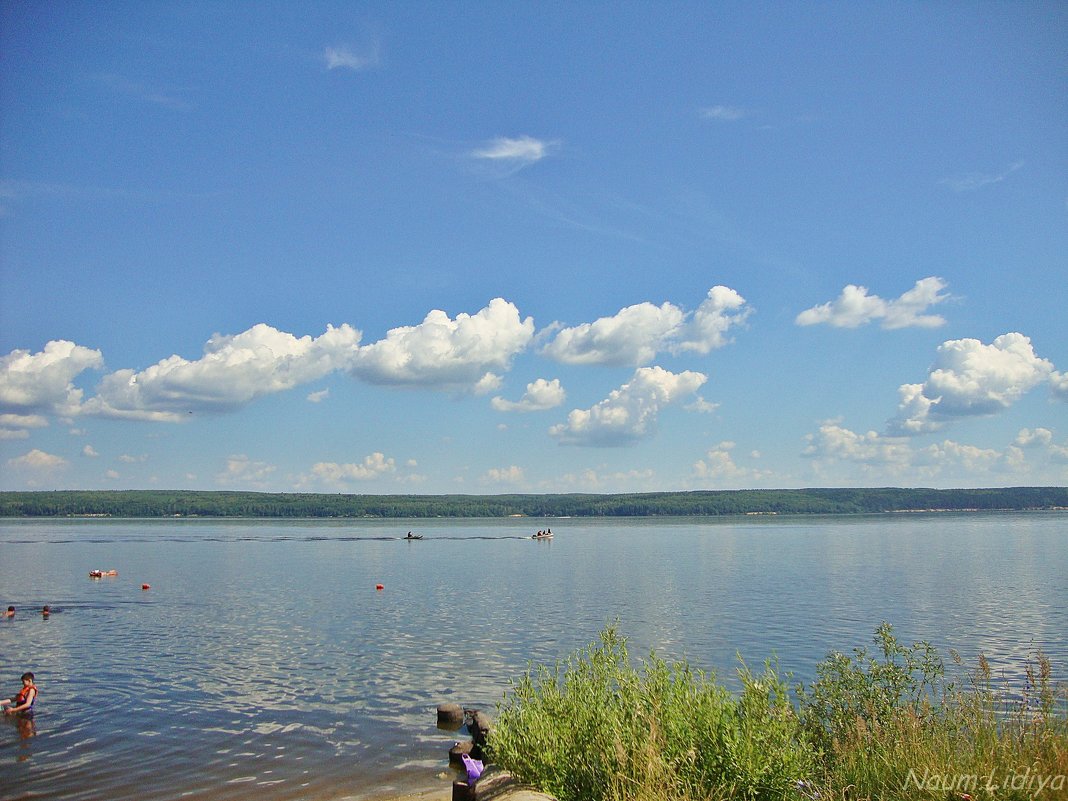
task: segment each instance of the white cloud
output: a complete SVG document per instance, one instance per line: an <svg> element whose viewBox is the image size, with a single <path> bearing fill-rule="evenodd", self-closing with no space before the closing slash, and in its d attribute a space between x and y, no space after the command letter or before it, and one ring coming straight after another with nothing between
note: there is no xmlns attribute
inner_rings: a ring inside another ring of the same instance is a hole
<svg viewBox="0 0 1068 801"><path fill-rule="evenodd" d="M959 192L975 191L989 185L1002 182L1013 173L1025 164L1021 160L1014 163L999 173L990 173L972 172L949 178L944 179L940 182L954 191Z"/></svg>
<svg viewBox="0 0 1068 801"><path fill-rule="evenodd" d="M621 471L610 471L602 467L598 469L590 468L574 473L567 473L556 479L543 483L541 489L548 492L557 491L618 492L637 491L648 486L656 475L652 469Z"/></svg>
<svg viewBox="0 0 1068 801"><path fill-rule="evenodd" d="M513 402L498 396L491 399L491 405L495 410L503 412L523 412L540 411L554 408L562 404L566 397L566 393L558 379L547 380L539 378L527 385L525 393L519 401Z"/></svg>
<svg viewBox="0 0 1068 801"><path fill-rule="evenodd" d="M118 458L118 460L124 463L131 464L143 463L147 461L148 457L146 454L136 456L128 454L121 454Z"/></svg>
<svg viewBox="0 0 1068 801"><path fill-rule="evenodd" d="M728 122L733 122L738 121L750 115L751 112L746 109L734 106L720 105L716 105L710 107L702 108L699 113L702 118Z"/></svg>
<svg viewBox="0 0 1068 801"><path fill-rule="evenodd" d="M662 408L695 393L708 380L704 374L690 371L675 374L658 367L638 368L630 381L611 393L608 398L587 410L577 409L570 412L566 423L553 426L549 432L563 444L603 446L615 446L628 444L650 435L655 431L658 415Z"/></svg>
<svg viewBox="0 0 1068 801"><path fill-rule="evenodd" d="M741 325L748 317L752 311L741 295L734 290L724 286L716 286L709 290L706 298L678 333L670 349L674 352L691 351L707 355L711 350L723 347L731 341L726 334L732 326Z"/></svg>
<svg viewBox="0 0 1068 801"><path fill-rule="evenodd" d="M802 326L825 324L841 328L854 328L879 320L882 328L890 330L911 327L936 327L945 324L945 319L938 315L923 314L929 307L943 302L951 296L942 292L948 286L940 277L928 277L917 281L913 287L894 300L885 300L876 295L869 295L867 288L851 284L846 286L838 298L806 310L797 315L795 323Z"/></svg>
<svg viewBox="0 0 1068 801"><path fill-rule="evenodd" d="M487 392L499 387L499 378L487 370L508 370L514 356L527 347L533 336L535 326L531 317L521 321L517 307L497 297L475 315L461 313L452 321L444 311L432 310L419 325L390 329L385 339L358 349L352 360L351 373L371 383L398 386L415 386L454 391Z"/></svg>
<svg viewBox="0 0 1068 801"><path fill-rule="evenodd" d="M912 452L906 439L898 437L886 437L872 431L862 434L858 434L832 421L821 425L817 434L805 436L808 444L802 452L803 456L822 461L843 461L898 470L905 469L911 460Z"/></svg>
<svg viewBox="0 0 1068 801"><path fill-rule="evenodd" d="M702 304L691 315L668 301L659 306L645 302L621 309L616 315L576 326L561 328L541 350L542 355L564 363L621 366L637 366L648 364L662 351L678 352L693 351L704 354L728 343L727 330L745 321L751 311L737 292L727 287L717 286L711 289Z"/></svg>
<svg viewBox="0 0 1068 801"><path fill-rule="evenodd" d="M808 443L801 455L812 459L820 471L845 467L835 475L849 481L859 476L868 481L907 479L912 482L926 481L940 477L962 485L971 484L980 486L1005 474L1020 476L1029 474L1040 481L1048 481L1051 475L1049 463L1058 461L1058 446L1050 442L1052 434L1046 429L1024 430L1002 450L976 446L947 439L922 447L914 448L908 438L881 435L873 431L860 435L832 421L822 425L817 433L806 436Z"/></svg>
<svg viewBox="0 0 1068 801"><path fill-rule="evenodd" d="M310 393L305 397L309 402L318 404L329 397L330 392L329 388Z"/></svg>
<svg viewBox="0 0 1068 801"><path fill-rule="evenodd" d="M900 400L898 416L889 422L889 431L895 434L915 434L939 430L950 420L963 417L987 415L1006 409L1038 384L1049 380L1053 370L1052 363L1035 355L1029 338L1019 333L1008 333L997 337L990 346L974 339L949 340L939 346L934 363L924 384L906 384L899 388Z"/></svg>
<svg viewBox="0 0 1068 801"><path fill-rule="evenodd" d="M1039 427L1032 430L1027 428L1021 429L1014 441L1014 445L1021 448L1047 447L1052 443L1053 435L1049 429Z"/></svg>
<svg viewBox="0 0 1068 801"><path fill-rule="evenodd" d="M724 441L714 446L708 451L703 459L697 461L693 466L694 477L700 480L737 484L741 482L755 482L765 480L772 476L772 472L768 470L742 467L734 462L731 452L737 445L731 441Z"/></svg>
<svg viewBox="0 0 1068 801"><path fill-rule="evenodd" d="M77 414L80 409L83 391L74 387L73 379L86 370L103 367L103 358L100 351L86 348L64 340L55 340L47 343L43 351L35 354L22 350L15 350L0 359L0 411L4 416L6 427L18 427L25 424L17 422L17 416L23 416L28 427L38 427L39 415L48 414L67 416Z"/></svg>
<svg viewBox="0 0 1068 801"><path fill-rule="evenodd" d="M268 480L276 470L276 467L265 462L251 460L247 455L239 454L228 457L225 470L216 476L217 483L226 486L241 486L256 489L265 489L268 485Z"/></svg>
<svg viewBox="0 0 1068 801"><path fill-rule="evenodd" d="M688 411L692 411L700 413L709 414L713 413L720 407L719 403L710 402L706 400L701 396L697 396L693 402L683 407Z"/></svg>
<svg viewBox="0 0 1068 801"><path fill-rule="evenodd" d="M117 471L112 469L108 469L105 473L105 477L109 480L116 480L122 477Z"/></svg>
<svg viewBox="0 0 1068 801"><path fill-rule="evenodd" d="M361 463L351 463L319 462L312 467L312 474L318 479L330 484L342 484L348 482L370 480L386 474L394 473L396 469L394 458L387 458L382 452L375 452L365 457Z"/></svg>
<svg viewBox="0 0 1068 801"><path fill-rule="evenodd" d="M360 54L345 46L329 46L324 48L323 59L328 70L341 69L347 69L355 71L359 71L379 65L380 59L377 44L367 54Z"/></svg>
<svg viewBox="0 0 1068 801"><path fill-rule="evenodd" d="M7 460L7 466L21 471L42 472L50 472L65 467L68 463L66 459L37 449L32 449L25 454Z"/></svg>
<svg viewBox="0 0 1068 801"><path fill-rule="evenodd" d="M82 452L83 456L94 458L99 456L99 454L92 446L87 444L83 447Z"/></svg>
<svg viewBox="0 0 1068 801"><path fill-rule="evenodd" d="M214 335L205 346L205 355L195 362L174 355L140 372L126 369L105 376L97 389L97 395L84 404L84 412L105 417L172 422L180 422L188 413L229 411L243 406L257 398L318 379L332 371L346 367L356 351L362 333L346 324L336 328L331 326L319 337L297 337L264 324L259 324L242 333L231 336Z"/></svg>
<svg viewBox="0 0 1068 801"><path fill-rule="evenodd" d="M513 465L506 468L492 468L486 471L482 478L484 483L499 484L518 485L524 483L525 477L523 468Z"/></svg>
<svg viewBox="0 0 1068 801"><path fill-rule="evenodd" d="M471 152L471 156L475 158L496 161L503 161L525 165L534 163L543 159L557 146L559 142L542 140L524 135L516 138L499 137L491 140L481 147Z"/></svg>
<svg viewBox="0 0 1068 801"><path fill-rule="evenodd" d="M1055 371L1050 374L1050 384L1052 393L1054 397L1063 401L1068 401L1068 373Z"/></svg>

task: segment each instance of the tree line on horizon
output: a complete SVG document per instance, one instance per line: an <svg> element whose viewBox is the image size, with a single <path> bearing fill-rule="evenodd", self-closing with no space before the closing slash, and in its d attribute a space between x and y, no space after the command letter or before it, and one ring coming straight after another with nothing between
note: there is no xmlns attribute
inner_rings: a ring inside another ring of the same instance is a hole
<svg viewBox="0 0 1068 801"><path fill-rule="evenodd" d="M403 495L380 495L236 492L230 491L106 490L0 491L0 517L63 517L96 516L145 518L180 517L362 518L502 517L710 516L776 514L861 514L918 511L995 511L1068 509L1068 487L1016 487L975 489L876 488L824 488L764 490L721 490L616 494Z"/></svg>

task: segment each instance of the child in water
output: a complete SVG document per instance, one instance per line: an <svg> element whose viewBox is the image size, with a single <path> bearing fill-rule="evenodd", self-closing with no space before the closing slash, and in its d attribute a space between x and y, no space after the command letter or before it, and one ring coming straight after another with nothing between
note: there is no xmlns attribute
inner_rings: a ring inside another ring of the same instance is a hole
<svg viewBox="0 0 1068 801"><path fill-rule="evenodd" d="M10 707L3 710L5 715L17 715L28 716L33 714L33 707L38 694L38 690L34 682L34 673L26 672L20 677L23 684L22 688L13 698L0 700L0 707Z"/></svg>

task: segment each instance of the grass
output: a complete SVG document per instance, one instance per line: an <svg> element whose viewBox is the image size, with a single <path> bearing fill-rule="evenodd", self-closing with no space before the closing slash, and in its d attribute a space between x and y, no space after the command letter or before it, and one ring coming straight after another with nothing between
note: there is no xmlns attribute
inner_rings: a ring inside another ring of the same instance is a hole
<svg viewBox="0 0 1068 801"><path fill-rule="evenodd" d="M910 801L1068 799L1068 695L1053 683L1050 661L1038 652L1027 663L1024 685L1015 689L995 680L984 656L975 670L960 683L948 682L942 658L926 643L902 645L886 623L875 631L876 652L858 649L850 656L834 652L819 664L813 684L793 688L774 662L766 662L758 673L740 665L741 693L731 693L711 675L681 663L668 664L653 654L635 666L616 625L607 626L594 643L552 667L531 667L502 700L488 746L490 758L521 779L564 801L683 801L741 799L752 801L791 799Z"/></svg>

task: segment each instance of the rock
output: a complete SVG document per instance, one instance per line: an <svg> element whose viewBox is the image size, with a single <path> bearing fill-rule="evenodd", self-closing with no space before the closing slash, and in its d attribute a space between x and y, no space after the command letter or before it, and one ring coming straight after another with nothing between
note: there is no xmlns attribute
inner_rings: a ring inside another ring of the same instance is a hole
<svg viewBox="0 0 1068 801"><path fill-rule="evenodd" d="M452 786L452 801L473 801L474 797L474 788L469 785L466 781L456 780Z"/></svg>
<svg viewBox="0 0 1068 801"><path fill-rule="evenodd" d="M457 742L449 749L449 758L450 764L459 767L463 767L462 755L466 754L470 756L475 744L470 741L465 742Z"/></svg>
<svg viewBox="0 0 1068 801"><path fill-rule="evenodd" d="M458 704L446 703L437 706L437 723L440 728L457 729L461 727L464 723L465 715L463 708Z"/></svg>
<svg viewBox="0 0 1068 801"><path fill-rule="evenodd" d="M477 746L485 746L487 736L492 727L492 722L489 716L485 713L476 709L470 715L468 728Z"/></svg>

